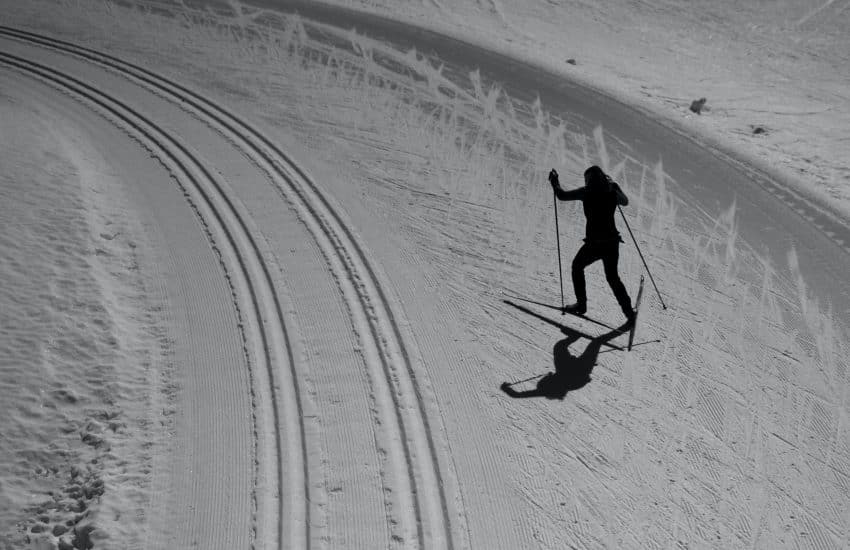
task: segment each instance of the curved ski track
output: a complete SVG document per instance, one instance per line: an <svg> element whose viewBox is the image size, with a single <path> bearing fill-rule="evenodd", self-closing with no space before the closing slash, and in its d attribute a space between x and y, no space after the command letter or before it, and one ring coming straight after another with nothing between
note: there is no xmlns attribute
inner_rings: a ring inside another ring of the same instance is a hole
<svg viewBox="0 0 850 550"><path fill-rule="evenodd" d="M223 192L220 183L190 151L159 127L119 101L74 78L37 63L0 51L0 62L32 75L53 86L68 91L89 104L136 139L159 159L175 177L201 219L213 245L221 256L223 265L235 294L251 298L248 304L239 303L241 310L248 309L246 317L253 319L259 329L253 336L260 339L269 375L273 375L272 360L273 346L268 343L280 336L287 338L281 322L282 312L268 277L260 278L256 274L267 274L256 243L247 231L243 220L228 197ZM269 316L260 303L275 304L276 316ZM279 439L276 443L279 456L282 452ZM272 394L272 406L277 409L277 401ZM271 323L272 329L267 331L265 321ZM288 342L282 349L289 350ZM275 419L280 418L275 409Z"/></svg>
<svg viewBox="0 0 850 550"><path fill-rule="evenodd" d="M454 548L456 526L451 522L439 459L414 361L407 322L399 316L363 246L321 190L298 165L255 128L199 94L153 72L101 52L21 30L0 26L0 36L76 57L118 73L181 107L219 133L262 171L284 201L294 207L321 250L346 299L353 326L357 326L375 395L376 421L389 435L384 442L393 476L383 482L396 490L401 536L396 542L409 543L413 538L421 548ZM268 393L275 433L273 442L280 466L267 472L276 478L278 489L267 493L267 501L259 504L254 486L255 508L281 506L276 527L278 547L309 548L311 544L311 490L304 416L292 349L286 329L284 312L259 241L252 235L250 218L238 201L229 196L228 188L185 146L152 121L93 86L54 69L14 55L0 52L0 61L76 95L136 138L170 169L209 230L212 243L233 268L226 270L239 298L240 309L250 318L255 353L266 366L255 374L256 391ZM284 443L290 467L288 473L283 469ZM254 532L267 529L255 520Z"/></svg>

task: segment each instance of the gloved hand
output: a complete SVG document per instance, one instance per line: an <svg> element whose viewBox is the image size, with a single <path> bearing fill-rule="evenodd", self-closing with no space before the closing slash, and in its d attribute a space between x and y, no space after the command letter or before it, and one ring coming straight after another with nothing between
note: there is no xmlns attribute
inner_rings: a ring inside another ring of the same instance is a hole
<svg viewBox="0 0 850 550"><path fill-rule="evenodd" d="M558 189L560 186L559 181L558 174L556 170L552 169L549 174L548 177L549 181L553 188L554 189Z"/></svg>

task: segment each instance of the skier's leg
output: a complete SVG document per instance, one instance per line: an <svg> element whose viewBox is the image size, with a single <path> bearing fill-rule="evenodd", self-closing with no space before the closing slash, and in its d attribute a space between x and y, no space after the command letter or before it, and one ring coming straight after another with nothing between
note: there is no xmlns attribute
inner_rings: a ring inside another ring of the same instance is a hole
<svg viewBox="0 0 850 550"><path fill-rule="evenodd" d="M605 252L602 258L606 278L625 316L630 320L634 314L632 308L630 298L626 289L619 276L618 269L619 243L613 243Z"/></svg>
<svg viewBox="0 0 850 550"><path fill-rule="evenodd" d="M587 297L586 294L586 283L584 273L584 268L597 260L598 256L595 254L592 246L585 243L579 250L573 260L571 271L577 308L586 310Z"/></svg>

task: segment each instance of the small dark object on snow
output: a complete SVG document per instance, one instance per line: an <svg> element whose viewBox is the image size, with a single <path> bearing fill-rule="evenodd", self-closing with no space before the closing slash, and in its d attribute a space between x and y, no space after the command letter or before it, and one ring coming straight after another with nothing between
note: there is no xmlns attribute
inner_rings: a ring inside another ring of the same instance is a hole
<svg viewBox="0 0 850 550"><path fill-rule="evenodd" d="M767 132L765 128L760 126L756 126L752 128L752 133L756 135L763 134Z"/></svg>
<svg viewBox="0 0 850 550"><path fill-rule="evenodd" d="M691 111L697 114L701 114L701 111L704 107L707 100L706 98L701 98L697 100L694 100L690 106Z"/></svg>
<svg viewBox="0 0 850 550"><path fill-rule="evenodd" d="M576 65L576 60L573 58L571 58L566 60L567 63L572 65Z"/></svg>

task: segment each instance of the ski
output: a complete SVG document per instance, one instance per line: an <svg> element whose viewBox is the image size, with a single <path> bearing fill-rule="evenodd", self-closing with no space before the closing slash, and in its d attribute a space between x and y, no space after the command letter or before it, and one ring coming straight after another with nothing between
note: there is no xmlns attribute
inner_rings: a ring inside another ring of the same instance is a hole
<svg viewBox="0 0 850 550"><path fill-rule="evenodd" d="M614 327L606 323L583 314L580 314L567 311L557 305L553 305L521 297L511 293L504 291L502 293L504 297L516 300L559 311L562 315L567 314L580 318L613 331L616 327Z"/></svg>
<svg viewBox="0 0 850 550"><path fill-rule="evenodd" d="M568 311L567 310L558 308L562 315L571 315L576 317L590 322L610 330L615 330L616 328L611 325L583 314L576 313Z"/></svg>
<svg viewBox="0 0 850 550"><path fill-rule="evenodd" d="M644 277L645 276L641 275L640 279L638 292L636 297L634 310L635 314L634 320L630 329L627 349L631 352L634 337L636 329L642 295L644 284Z"/></svg>

